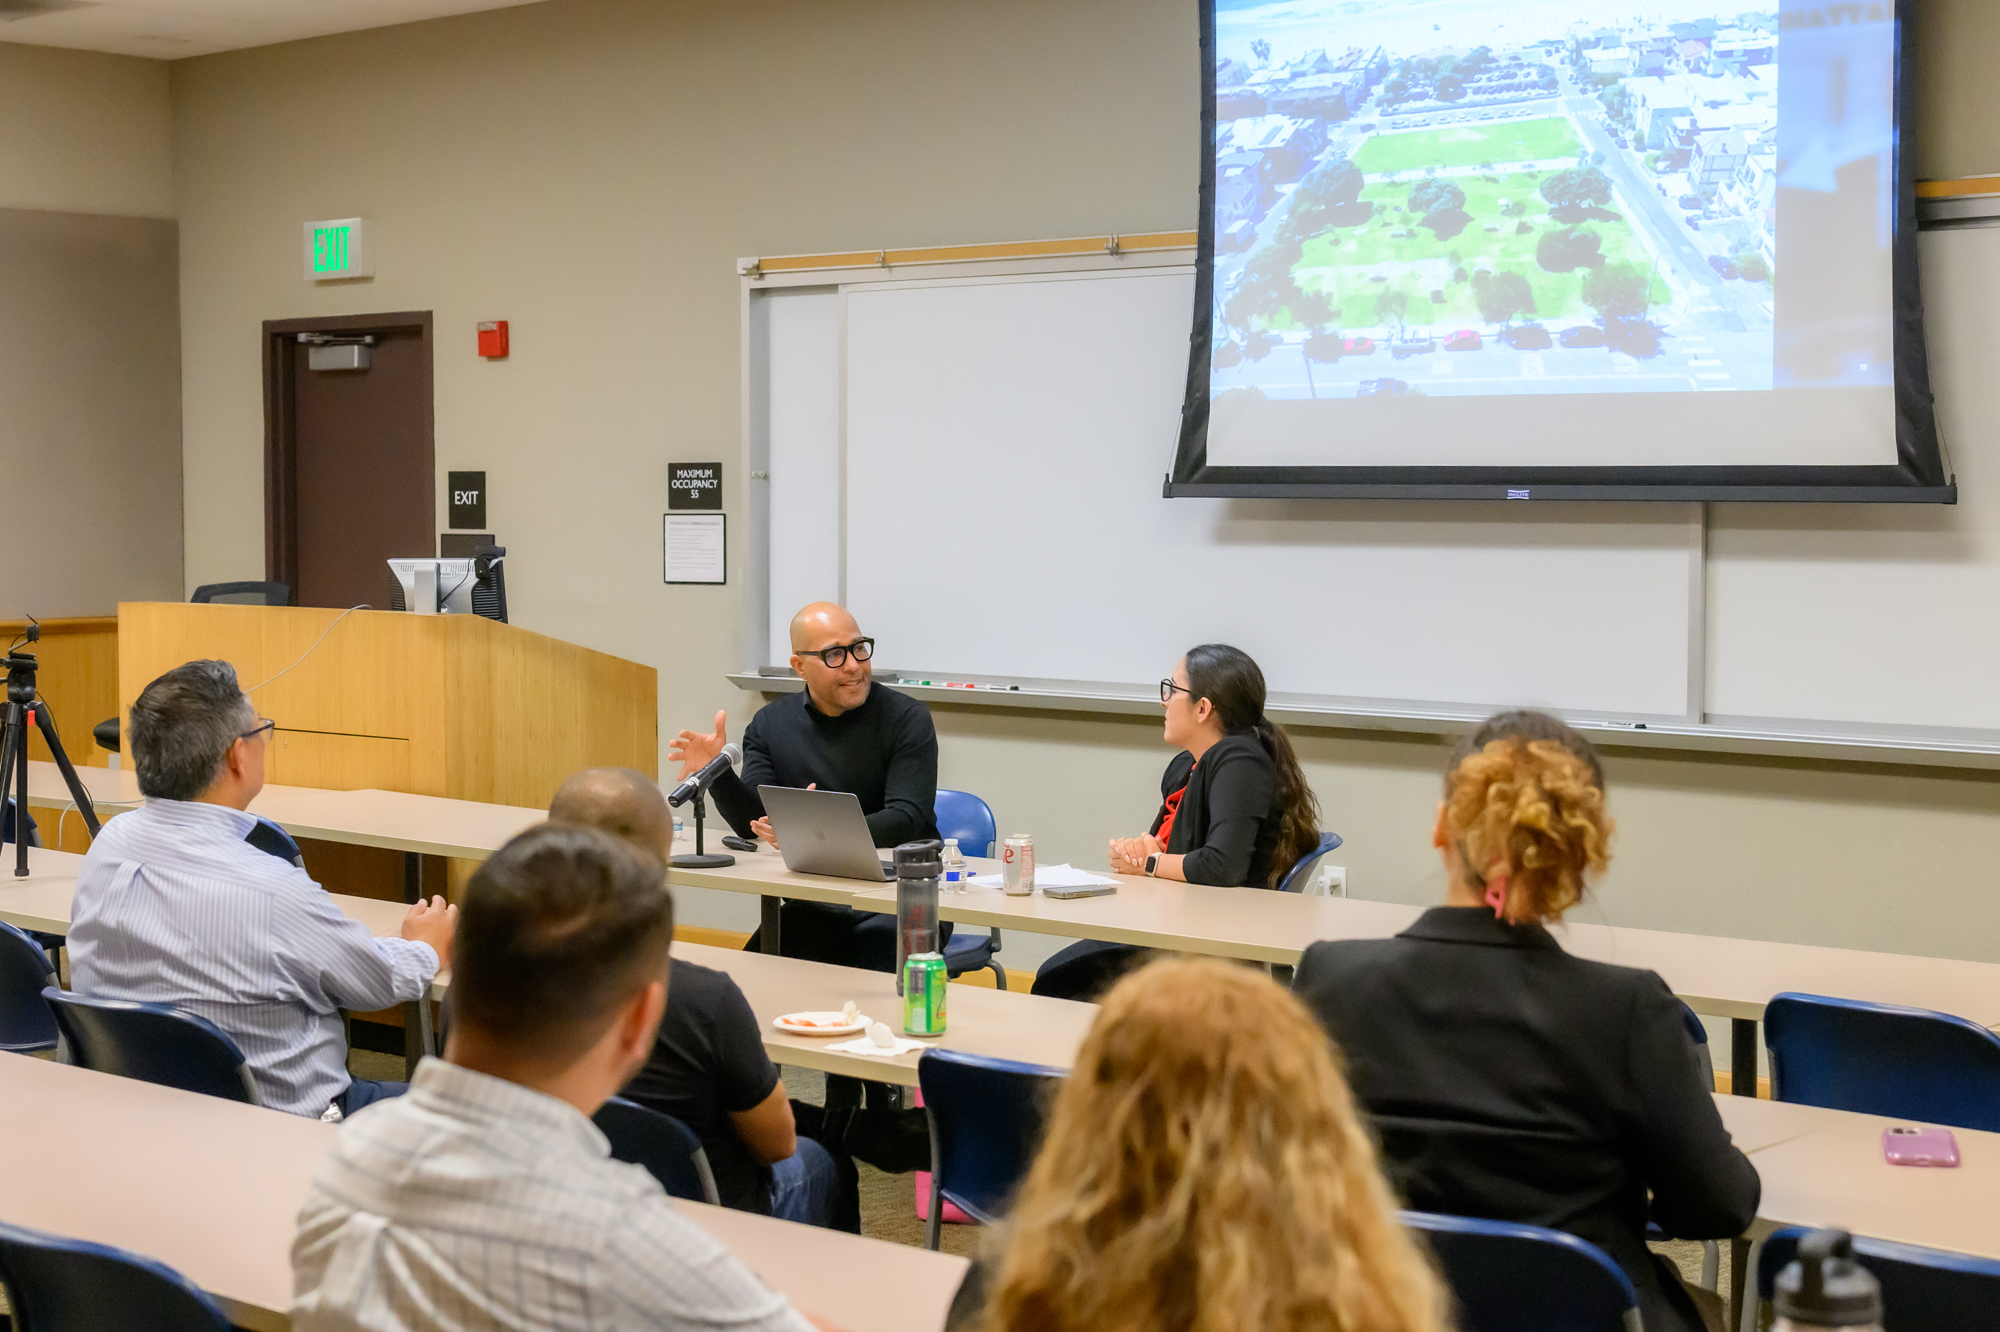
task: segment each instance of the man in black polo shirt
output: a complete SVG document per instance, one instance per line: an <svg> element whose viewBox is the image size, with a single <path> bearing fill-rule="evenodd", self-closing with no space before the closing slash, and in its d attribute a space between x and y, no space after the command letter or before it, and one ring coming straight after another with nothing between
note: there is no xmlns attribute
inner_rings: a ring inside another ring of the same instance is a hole
<svg viewBox="0 0 2000 1332"><path fill-rule="evenodd" d="M805 682L805 690L770 703L754 715L744 733L742 773L726 772L709 789L716 808L740 835L755 835L777 844L756 788L770 785L852 792L858 799L877 847L936 837L937 739L928 710L915 699L873 683L870 662L873 646L844 607L817 602L801 610L790 623L791 667ZM886 972L895 966L895 917L831 904L787 900L781 909L781 950L784 955ZM726 712L717 712L712 734L682 730L669 746L669 758L681 762L683 778L711 761L726 743Z"/></svg>
<svg viewBox="0 0 2000 1332"><path fill-rule="evenodd" d="M793 1108L779 1074L764 1050L758 1020L731 977L676 956L672 963L665 1010L649 1058L620 1095L681 1120L702 1140L723 1206L816 1225L859 1230L852 1164L838 1159L818 1142L796 1134ZM631 769L592 769L574 775L559 790L550 808L551 821L586 824L621 837L664 859L671 850L672 815L656 782Z"/></svg>

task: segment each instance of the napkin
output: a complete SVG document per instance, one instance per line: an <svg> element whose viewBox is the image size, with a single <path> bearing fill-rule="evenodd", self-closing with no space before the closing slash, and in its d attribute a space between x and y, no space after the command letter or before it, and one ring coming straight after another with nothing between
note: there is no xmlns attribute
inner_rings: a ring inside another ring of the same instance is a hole
<svg viewBox="0 0 2000 1332"><path fill-rule="evenodd" d="M880 1044L870 1034L830 1044L826 1048L834 1051L886 1058L892 1058L910 1051L930 1048L925 1042L898 1037L890 1033L891 1038L888 1044ZM886 1024L876 1023L875 1027L887 1033Z"/></svg>
<svg viewBox="0 0 2000 1332"><path fill-rule="evenodd" d="M1117 880L1077 869L1067 863L1036 867L1035 886L1039 888L1057 887L1064 888L1094 885L1116 885ZM996 873L976 876L971 881L977 886L991 888L1003 887L1003 875Z"/></svg>

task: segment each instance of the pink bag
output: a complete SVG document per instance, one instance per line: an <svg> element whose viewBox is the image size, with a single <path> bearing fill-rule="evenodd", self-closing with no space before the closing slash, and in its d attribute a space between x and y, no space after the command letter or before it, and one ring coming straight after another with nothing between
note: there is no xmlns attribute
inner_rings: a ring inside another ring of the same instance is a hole
<svg viewBox="0 0 2000 1332"><path fill-rule="evenodd" d="M918 1219L927 1222L929 1218L929 1207L931 1195L931 1173L927 1171L915 1172L915 1211ZM959 1208L948 1201L943 1201L942 1221L946 1224L977 1224ZM915 1096L915 1105L920 1108L923 1104L922 1092L912 1088Z"/></svg>

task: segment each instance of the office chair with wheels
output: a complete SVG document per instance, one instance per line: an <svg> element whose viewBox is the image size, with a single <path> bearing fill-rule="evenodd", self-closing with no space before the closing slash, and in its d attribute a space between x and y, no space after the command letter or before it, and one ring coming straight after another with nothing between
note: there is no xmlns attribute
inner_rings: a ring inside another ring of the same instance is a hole
<svg viewBox="0 0 2000 1332"><path fill-rule="evenodd" d="M206 603L274 606L290 606L294 604L292 589L284 583L258 581L239 581L198 586L190 596L190 603Z"/></svg>
<svg viewBox="0 0 2000 1332"><path fill-rule="evenodd" d="M1049 1096L1065 1074L1060 1069L933 1048L920 1056L918 1074L931 1133L932 1159L926 1245L935 1251L939 1246L944 1202L949 1202L974 1220L986 1225L996 1220L1031 1164L1041 1138Z"/></svg>
<svg viewBox="0 0 2000 1332"><path fill-rule="evenodd" d="M23 1053L54 1049L59 1038L56 1023L42 992L57 982L49 957L26 932L0 921L0 1051Z"/></svg>
<svg viewBox="0 0 2000 1332"><path fill-rule="evenodd" d="M939 789L934 799L934 811L940 838L957 838L962 852L969 857L993 856L998 842L997 821L990 807L982 798L964 791ZM955 933L945 946L944 954L948 975L955 979L968 972L989 969L994 973L996 988L1007 990L1006 970L993 958L1001 949L1001 931L995 926L984 935Z"/></svg>
<svg viewBox="0 0 2000 1332"><path fill-rule="evenodd" d="M1933 1332L1937 1329L1966 1329L1990 1326L2000 1305L2000 1261L1858 1236L1853 1239L1854 1259L1876 1277L1881 1289L1884 1332ZM1744 1301L1743 1329L1754 1328L1758 1303L1772 1299L1775 1280L1784 1267L1795 1259L1800 1240L1811 1231L1804 1227L1786 1227L1760 1240L1755 1267L1755 1298Z"/></svg>
<svg viewBox="0 0 2000 1332"><path fill-rule="evenodd" d="M1321 832L1319 845L1295 863L1278 886L1280 892L1302 892L1311 879L1314 870L1325 855L1342 845L1343 839L1337 834L1330 832Z"/></svg>
<svg viewBox="0 0 2000 1332"><path fill-rule="evenodd" d="M16 1332L121 1332L142 1327L150 1332L231 1332L232 1324L208 1296L172 1268L132 1252L0 1223L0 1285L4 1285Z"/></svg>
<svg viewBox="0 0 2000 1332"><path fill-rule="evenodd" d="M1458 1305L1460 1332L1642 1332L1636 1290L1620 1267L1598 1247L1568 1233L1524 1224L1406 1211L1399 1214L1405 1225L1424 1234Z"/></svg>
<svg viewBox="0 0 2000 1332"><path fill-rule="evenodd" d="M610 1141L612 1159L642 1166L652 1174L672 1197L720 1206L719 1192L700 1138L681 1120L620 1097L612 1097L594 1115L594 1122Z"/></svg>
<svg viewBox="0 0 2000 1332"><path fill-rule="evenodd" d="M2000 1131L2000 1037L1966 1019L1922 1009L1796 993L1781 993L1767 1003L1764 1020L1773 1099L1988 1131Z"/></svg>
<svg viewBox="0 0 2000 1332"><path fill-rule="evenodd" d="M242 1052L228 1035L210 1021L167 1004L93 998L49 987L41 993L52 1009L72 1062L85 1068L254 1105L260 1102Z"/></svg>

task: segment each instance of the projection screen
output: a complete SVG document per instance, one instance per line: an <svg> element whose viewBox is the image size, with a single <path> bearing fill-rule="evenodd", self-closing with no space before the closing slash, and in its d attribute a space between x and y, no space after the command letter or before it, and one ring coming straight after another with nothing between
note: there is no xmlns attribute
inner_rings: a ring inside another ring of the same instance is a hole
<svg viewBox="0 0 2000 1332"><path fill-rule="evenodd" d="M1181 436L1167 495L1956 502L1933 416L1918 283L1913 189L1898 137L1909 103L1909 3L1810 0L1745 11L1742 0L1202 0L1204 165L1194 323Z"/></svg>

